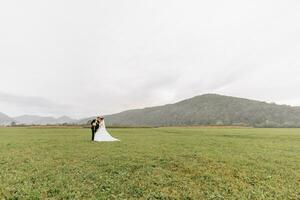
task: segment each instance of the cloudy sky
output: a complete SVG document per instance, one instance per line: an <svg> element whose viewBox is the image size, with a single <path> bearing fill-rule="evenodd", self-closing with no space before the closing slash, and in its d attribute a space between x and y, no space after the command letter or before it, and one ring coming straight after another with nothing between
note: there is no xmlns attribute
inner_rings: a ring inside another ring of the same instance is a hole
<svg viewBox="0 0 300 200"><path fill-rule="evenodd" d="M213 0L209 1L199 0L91 0L87 1L79 0L10 0L0 2L0 111L13 116L24 114L50 115L54 116L67 115L78 118L98 114L109 114L129 109L170 103L204 93L215 93L300 106L300 0Z"/></svg>

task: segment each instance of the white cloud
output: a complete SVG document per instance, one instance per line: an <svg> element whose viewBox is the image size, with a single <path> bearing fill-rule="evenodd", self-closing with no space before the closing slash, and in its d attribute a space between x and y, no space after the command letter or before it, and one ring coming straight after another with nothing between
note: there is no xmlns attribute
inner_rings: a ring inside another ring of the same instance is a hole
<svg viewBox="0 0 300 200"><path fill-rule="evenodd" d="M38 114L42 115L46 113L48 114L55 115L62 115L66 113L69 114L73 114L73 116L76 112L76 109L70 105L65 105L56 103L43 98L37 97L25 96L15 95L4 93L0 93L0 106L1 112L5 112L7 111L9 113L13 112L18 113L23 113Z"/></svg>
<svg viewBox="0 0 300 200"><path fill-rule="evenodd" d="M255 1L242 1L234 0L194 1L164 0L156 1L130 0L96 1L58 0L46 1L30 0L25 2L18 0L0 2L0 92L14 96L13 100L0 100L0 111L13 115L38 113L48 115L57 115L66 114L77 117L105 113L112 113L127 109L168 103L204 93L218 93L296 105L300 105L300 96L297 92L300 81L298 77L300 64L300 23L300 2L295 0L283 1L275 0ZM30 97L37 97L48 103L33 107L36 98Z"/></svg>

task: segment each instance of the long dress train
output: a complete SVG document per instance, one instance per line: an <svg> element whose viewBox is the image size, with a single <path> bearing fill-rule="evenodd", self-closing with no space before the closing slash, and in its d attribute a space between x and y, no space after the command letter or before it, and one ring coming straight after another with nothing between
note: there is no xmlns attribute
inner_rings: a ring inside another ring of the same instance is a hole
<svg viewBox="0 0 300 200"><path fill-rule="evenodd" d="M94 141L99 141L97 142L106 141L119 141L119 140L113 137L107 132L105 124L105 123L104 119L101 123L100 121L99 128L96 133L95 136Z"/></svg>

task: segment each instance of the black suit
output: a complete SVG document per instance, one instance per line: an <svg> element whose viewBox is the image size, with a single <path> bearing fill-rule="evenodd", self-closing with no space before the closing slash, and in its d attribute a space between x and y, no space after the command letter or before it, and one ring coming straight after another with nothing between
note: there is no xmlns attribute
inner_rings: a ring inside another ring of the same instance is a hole
<svg viewBox="0 0 300 200"><path fill-rule="evenodd" d="M95 119L94 120L93 119L91 123L92 137L92 141L94 141L95 134L99 128L99 121Z"/></svg>

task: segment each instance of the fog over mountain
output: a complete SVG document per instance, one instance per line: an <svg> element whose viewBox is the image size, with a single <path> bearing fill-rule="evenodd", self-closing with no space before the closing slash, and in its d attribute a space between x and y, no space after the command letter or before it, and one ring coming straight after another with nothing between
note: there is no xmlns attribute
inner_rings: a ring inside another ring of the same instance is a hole
<svg viewBox="0 0 300 200"><path fill-rule="evenodd" d="M9 116L2 113L0 113L0 125L10 125L13 123L17 124L18 125L48 125L63 124L67 123L68 124L76 123L78 121L76 120L66 116L59 117L57 118L49 116L45 116L29 115L25 115L14 117L9 117Z"/></svg>
<svg viewBox="0 0 300 200"><path fill-rule="evenodd" d="M9 117L9 116L5 114L0 112L0 125L6 125L10 124L13 120L13 119Z"/></svg>
<svg viewBox="0 0 300 200"><path fill-rule="evenodd" d="M42 125L51 124L55 124L72 123L76 121L76 120L66 116L58 117L60 118L50 117L45 117L33 115L22 115L24 116L19 116L12 119L18 124L37 124Z"/></svg>

